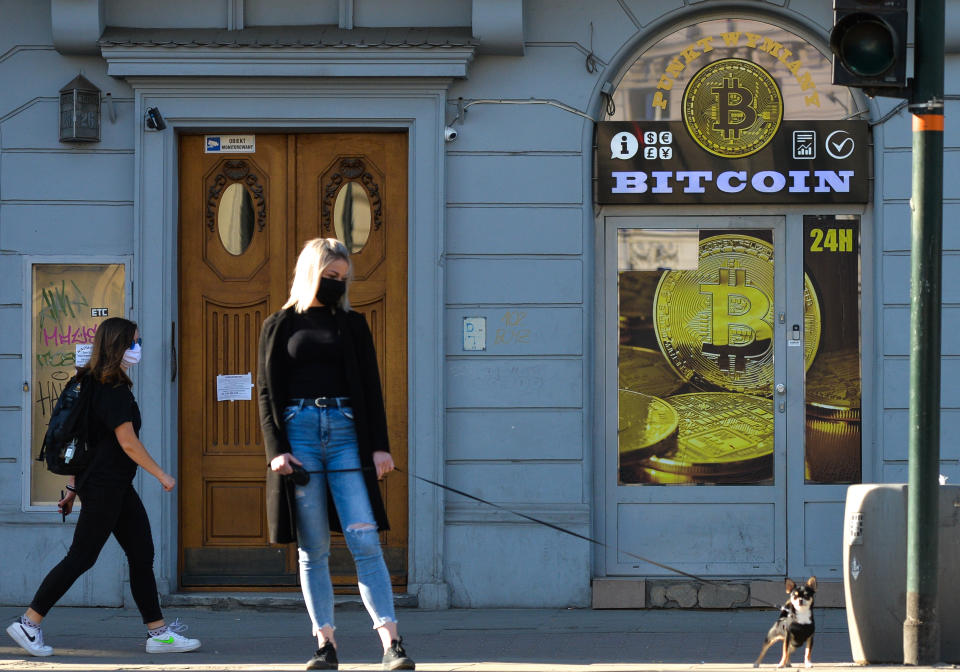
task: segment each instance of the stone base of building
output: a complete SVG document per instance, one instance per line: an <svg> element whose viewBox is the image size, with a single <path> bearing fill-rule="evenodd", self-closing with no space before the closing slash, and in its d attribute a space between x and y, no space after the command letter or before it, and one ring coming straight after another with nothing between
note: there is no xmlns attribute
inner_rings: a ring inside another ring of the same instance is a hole
<svg viewBox="0 0 960 672"><path fill-rule="evenodd" d="M653 579L614 578L593 579L592 586L592 609L644 609L651 608L714 609L749 608L767 608L784 603L786 597L783 582L770 580L746 581L731 580L708 584L699 582ZM842 581L821 581L817 587L816 608L841 608L845 606L843 585Z"/></svg>

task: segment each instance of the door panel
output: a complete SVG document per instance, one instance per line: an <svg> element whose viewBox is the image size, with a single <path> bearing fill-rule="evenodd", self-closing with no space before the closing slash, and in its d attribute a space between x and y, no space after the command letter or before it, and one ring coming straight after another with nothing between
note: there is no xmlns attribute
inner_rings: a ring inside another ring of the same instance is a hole
<svg viewBox="0 0 960 672"><path fill-rule="evenodd" d="M264 508L264 456L256 398L229 402L217 401L216 376L249 373L255 381L259 330L264 318L283 303L287 294L287 271L284 257L287 213L287 138L282 135L257 135L257 154L204 154L204 136L182 136L180 159L180 348L179 367L180 403L180 491L181 586L249 585L295 585L295 555L286 547L269 548ZM220 235L228 217L223 196L235 184L249 194L251 231L241 255L228 252Z"/></svg>
<svg viewBox="0 0 960 672"><path fill-rule="evenodd" d="M398 467L405 470L407 461L406 261L407 257L406 192L407 137L401 133L326 134L297 136L296 167L299 182L307 187L298 192L296 223L297 248L310 237L344 237L343 208L338 221L337 198L350 184L359 185L369 209L365 243L355 241L352 249L353 277L349 295L353 309L365 315L373 335L384 393L392 458ZM381 481L380 487L387 508L391 529L381 534L384 555L395 586L404 586L406 582L407 496L407 479L396 474ZM356 576L342 535L335 535L331 550L331 572L335 586L355 590Z"/></svg>
<svg viewBox="0 0 960 672"><path fill-rule="evenodd" d="M182 136L180 148L180 226L179 230L180 298L179 416L180 422L180 581L183 588L248 588L297 585L295 546L269 546L265 513L263 448L255 390L248 401L217 401L217 375L250 374L256 382L258 336L263 320L286 301L297 255L307 238L334 237L351 215L358 223L354 261L356 282L350 287L353 306L368 318L378 353L394 459L399 467L406 467L406 187L407 147L405 134L257 135L255 154L204 154L204 136ZM405 477L396 474L381 484L392 529L382 535L384 551L396 587L406 584L407 496ZM336 586L356 590L354 565L340 535L336 535L330 560ZM354 183L350 199L337 200L344 186ZM360 221L368 211L369 227Z"/></svg>
<svg viewBox="0 0 960 672"><path fill-rule="evenodd" d="M788 281L784 217L730 217L607 217L607 313L617 317L608 321L606 338L608 395L607 434L605 478L607 485L607 538L616 539L619 549L641 554L691 573L710 575L761 575L782 573L786 567L786 433L788 410L784 398L777 391L786 374L785 324L792 318L804 325L802 313L788 314L788 296L797 291ZM660 576L667 571L610 549L607 555L607 574Z"/></svg>

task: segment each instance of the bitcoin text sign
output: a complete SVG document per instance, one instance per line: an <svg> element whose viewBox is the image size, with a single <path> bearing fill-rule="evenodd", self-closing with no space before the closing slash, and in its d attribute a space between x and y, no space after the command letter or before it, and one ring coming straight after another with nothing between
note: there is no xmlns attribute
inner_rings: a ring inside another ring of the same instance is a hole
<svg viewBox="0 0 960 672"><path fill-rule="evenodd" d="M597 204L783 204L866 203L869 199L869 129L866 121L781 121L770 104L744 113L744 101L757 101L757 91L745 95L739 91L743 78L723 76L716 85L690 83L715 89L721 101L710 114L696 107L685 121L599 122L596 127Z"/></svg>

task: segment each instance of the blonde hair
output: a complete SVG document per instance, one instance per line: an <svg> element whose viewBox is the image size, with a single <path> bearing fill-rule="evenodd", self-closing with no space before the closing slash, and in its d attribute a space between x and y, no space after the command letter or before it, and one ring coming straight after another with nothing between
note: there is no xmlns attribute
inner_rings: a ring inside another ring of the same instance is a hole
<svg viewBox="0 0 960 672"><path fill-rule="evenodd" d="M316 297L322 274L326 267L338 259L346 261L348 265L346 281L348 291L352 268L349 252L344 243L335 238L316 238L306 242L298 258L289 297L283 308L294 306L297 313L305 312ZM344 310L351 310L346 290L338 303L338 307Z"/></svg>

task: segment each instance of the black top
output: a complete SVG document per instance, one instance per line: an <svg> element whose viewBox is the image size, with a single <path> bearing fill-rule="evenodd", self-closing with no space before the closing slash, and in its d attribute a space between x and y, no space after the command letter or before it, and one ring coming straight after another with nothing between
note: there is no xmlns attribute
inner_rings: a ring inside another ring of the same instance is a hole
<svg viewBox="0 0 960 672"><path fill-rule="evenodd" d="M286 358L282 365L288 367L286 399L349 396L341 339L333 312L328 307L311 307L304 313L292 313L291 330L286 345Z"/></svg>
<svg viewBox="0 0 960 672"><path fill-rule="evenodd" d="M114 430L126 422L131 422L138 437L141 426L141 415L132 391L124 384L118 386L97 383L90 402L89 431L96 446L92 462L84 472L77 477L77 488L86 483L127 485L132 481L138 465L124 452L117 439Z"/></svg>

